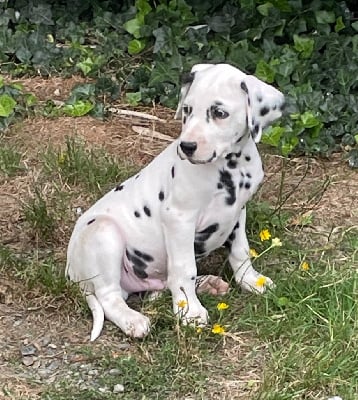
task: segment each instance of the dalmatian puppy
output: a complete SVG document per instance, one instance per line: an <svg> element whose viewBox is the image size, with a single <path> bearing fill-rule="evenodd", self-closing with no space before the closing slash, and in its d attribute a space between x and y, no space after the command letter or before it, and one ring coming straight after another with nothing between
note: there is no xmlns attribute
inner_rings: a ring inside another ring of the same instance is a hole
<svg viewBox="0 0 358 400"><path fill-rule="evenodd" d="M66 275L82 288L93 317L92 341L100 335L105 318L113 322L128 336L140 338L148 334L150 327L150 319L126 305L128 295L135 292L171 290L174 313L180 315L184 323L204 324L208 322L208 313L197 297L197 288L213 293L225 293L229 286L221 279L213 276L197 277L196 259L207 255L214 250L226 244L229 249L229 260L236 282L246 290L259 292L265 289L255 286L259 275L250 262L248 241L245 233L246 203L254 194L263 178L263 168L256 144L260 140L263 127L281 116L284 98L278 90L228 64L198 64L193 67L181 90L181 97L175 117L183 119L181 135L138 174L117 186L98 201L78 219L68 246ZM273 282L267 277L267 285ZM184 311L179 305L185 304Z"/></svg>

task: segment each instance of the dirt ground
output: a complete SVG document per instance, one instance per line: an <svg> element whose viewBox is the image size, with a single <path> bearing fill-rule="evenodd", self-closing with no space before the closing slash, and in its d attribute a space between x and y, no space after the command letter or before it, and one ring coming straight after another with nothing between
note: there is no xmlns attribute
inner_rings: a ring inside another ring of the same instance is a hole
<svg viewBox="0 0 358 400"><path fill-rule="evenodd" d="M35 398L41 391L41 384L55 382L58 376L63 374L69 364L87 365L86 355L76 353L76 347L87 343L91 320L76 312L74 303L72 313L64 298L45 296L36 288L26 289L20 277L0 276L0 387L4 387L14 394L7 398ZM138 165L144 165L169 144L180 133L180 124L173 120L174 111L157 106L135 110L157 117L153 119L121 115L118 110L131 108L123 104L116 104L107 120L101 121L90 117L74 118L69 117L51 118L36 116L22 122L10 130L11 139L22 152L31 172L11 179L0 178L0 232L1 242L13 248L21 248L26 239L20 230L21 214L19 210L22 195L28 192L36 170L38 152L50 144L63 145L66 137L75 135L84 138L87 143L104 146L109 152ZM291 228L301 235L306 231L317 231L317 238L325 246L346 228L358 224L357 194L358 190L357 171L349 168L342 158L342 154L336 154L326 160L314 158L297 158L285 159L262 147L266 179L256 198L294 212ZM33 78L21 81L27 90L35 94L40 101L51 99L62 101L66 99L73 85L83 80L79 78L64 79L56 78L47 79ZM124 339L119 340L114 329L107 325L107 335L103 335L93 346L95 352L112 346L118 353L130 351L131 343ZM311 215L315 223L302 228L302 222L307 215ZM65 236L62 247L55 251L65 254L65 245L68 238ZM19 365L14 360L23 360ZM138 133L141 128L146 128Z"/></svg>

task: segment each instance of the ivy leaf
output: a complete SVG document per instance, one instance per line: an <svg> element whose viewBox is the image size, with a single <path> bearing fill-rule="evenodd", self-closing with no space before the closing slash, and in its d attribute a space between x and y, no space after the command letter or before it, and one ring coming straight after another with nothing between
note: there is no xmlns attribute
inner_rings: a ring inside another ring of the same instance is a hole
<svg viewBox="0 0 358 400"><path fill-rule="evenodd" d="M32 6L32 10L29 14L29 20L33 23L37 25L43 24L46 25L54 25L54 20L53 22L52 16L51 5L49 4L42 4L42 3L37 6Z"/></svg>
<svg viewBox="0 0 358 400"><path fill-rule="evenodd" d="M128 44L128 52L130 55L134 55L140 53L146 46L146 42L143 38L142 40L136 39L132 39Z"/></svg>
<svg viewBox="0 0 358 400"><path fill-rule="evenodd" d="M319 10L317 11L315 11L315 15L317 23L320 24L327 24L334 23L336 19L333 11Z"/></svg>
<svg viewBox="0 0 358 400"><path fill-rule="evenodd" d="M309 38L301 37L297 35L293 35L294 43L294 47L296 51L300 53L302 57L306 59L310 57L313 51L314 47L314 40Z"/></svg>
<svg viewBox="0 0 358 400"><path fill-rule="evenodd" d="M141 36L140 32L141 28L144 24L144 20L140 18L136 18L132 19L123 24L123 28L129 33L133 35L136 39L139 39Z"/></svg>
<svg viewBox="0 0 358 400"><path fill-rule="evenodd" d="M258 78L268 83L273 83L275 79L275 71L270 64L269 64L263 60L260 60L257 64L255 74Z"/></svg>
<svg viewBox="0 0 358 400"><path fill-rule="evenodd" d="M339 16L336 21L335 28L335 32L337 33L345 28L345 25L343 21L342 16Z"/></svg>
<svg viewBox="0 0 358 400"><path fill-rule="evenodd" d="M158 84L166 82L173 83L177 85L179 84L179 79L178 72L168 66L168 64L164 62L157 62L154 69L152 71L149 82L149 86L154 87L158 86Z"/></svg>
<svg viewBox="0 0 358 400"><path fill-rule="evenodd" d="M72 104L66 104L63 108L64 113L69 116L78 117L83 116L89 113L94 107L94 105L89 101L87 101L79 100Z"/></svg>
<svg viewBox="0 0 358 400"><path fill-rule="evenodd" d="M0 94L0 117L4 117L6 118L10 116L14 110L17 103L10 95L6 94L2 94L1 96Z"/></svg>
<svg viewBox="0 0 358 400"><path fill-rule="evenodd" d="M273 8L273 4L269 2L267 2L261 5L257 6L257 11L262 15L267 17L269 14L270 9Z"/></svg>
<svg viewBox="0 0 358 400"><path fill-rule="evenodd" d="M92 59L89 57L87 57L84 61L78 62L76 65L83 73L86 76L92 71L93 67L94 64Z"/></svg>
<svg viewBox="0 0 358 400"><path fill-rule="evenodd" d="M269 145L273 146L277 148L279 146L280 140L285 131L285 128L278 126L274 126L276 127L270 127L265 130L262 137L262 142Z"/></svg>
<svg viewBox="0 0 358 400"><path fill-rule="evenodd" d="M310 111L307 111L301 115L300 118L304 128L312 128L320 125L321 123L319 119Z"/></svg>

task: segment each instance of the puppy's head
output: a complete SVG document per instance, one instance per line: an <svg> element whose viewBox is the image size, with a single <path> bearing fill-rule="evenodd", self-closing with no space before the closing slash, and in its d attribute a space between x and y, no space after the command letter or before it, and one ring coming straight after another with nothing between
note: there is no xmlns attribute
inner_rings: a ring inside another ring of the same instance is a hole
<svg viewBox="0 0 358 400"><path fill-rule="evenodd" d="M281 116L284 103L284 98L281 92L251 75L247 75L238 69L228 64L197 64L192 68L191 72L186 78L183 83L179 102L175 117L182 120L182 130L179 141L178 152L180 158L189 160L192 164L207 163L211 162L230 153L233 145L246 141L249 135L257 143L261 138L263 128Z"/></svg>

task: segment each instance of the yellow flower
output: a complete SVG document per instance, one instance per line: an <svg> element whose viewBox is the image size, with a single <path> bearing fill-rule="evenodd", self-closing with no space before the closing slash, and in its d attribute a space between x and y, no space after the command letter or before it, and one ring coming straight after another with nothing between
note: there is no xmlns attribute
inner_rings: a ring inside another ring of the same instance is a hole
<svg viewBox="0 0 358 400"><path fill-rule="evenodd" d="M214 324L212 329L212 333L216 334L220 334L221 335L225 333L225 329L222 325L218 324Z"/></svg>
<svg viewBox="0 0 358 400"><path fill-rule="evenodd" d="M277 238L273 238L272 241L271 246L274 247L281 247L282 245L282 243L280 239L276 237Z"/></svg>
<svg viewBox="0 0 358 400"><path fill-rule="evenodd" d="M308 271L310 269L310 265L305 261L301 263L300 269L303 271Z"/></svg>
<svg viewBox="0 0 358 400"><path fill-rule="evenodd" d="M202 328L200 327L199 326L196 330L197 333L200 334L202 333Z"/></svg>
<svg viewBox="0 0 358 400"><path fill-rule="evenodd" d="M261 241L265 241L270 239L271 238L271 234L268 229L263 229L265 230L261 230L259 234L260 238Z"/></svg>
<svg viewBox="0 0 358 400"><path fill-rule="evenodd" d="M229 308L229 305L223 302L221 302L217 304L217 308L219 311L224 310Z"/></svg>
<svg viewBox="0 0 358 400"><path fill-rule="evenodd" d="M267 279L265 276L260 275L257 280L256 282L256 286L259 287L264 287L266 283Z"/></svg>
<svg viewBox="0 0 358 400"><path fill-rule="evenodd" d="M180 300L177 302L177 306L182 309L186 307L188 303L187 302L186 300Z"/></svg>
<svg viewBox="0 0 358 400"><path fill-rule="evenodd" d="M252 248L249 250L249 253L250 257L255 258L259 257L258 256L258 254L256 250Z"/></svg>

